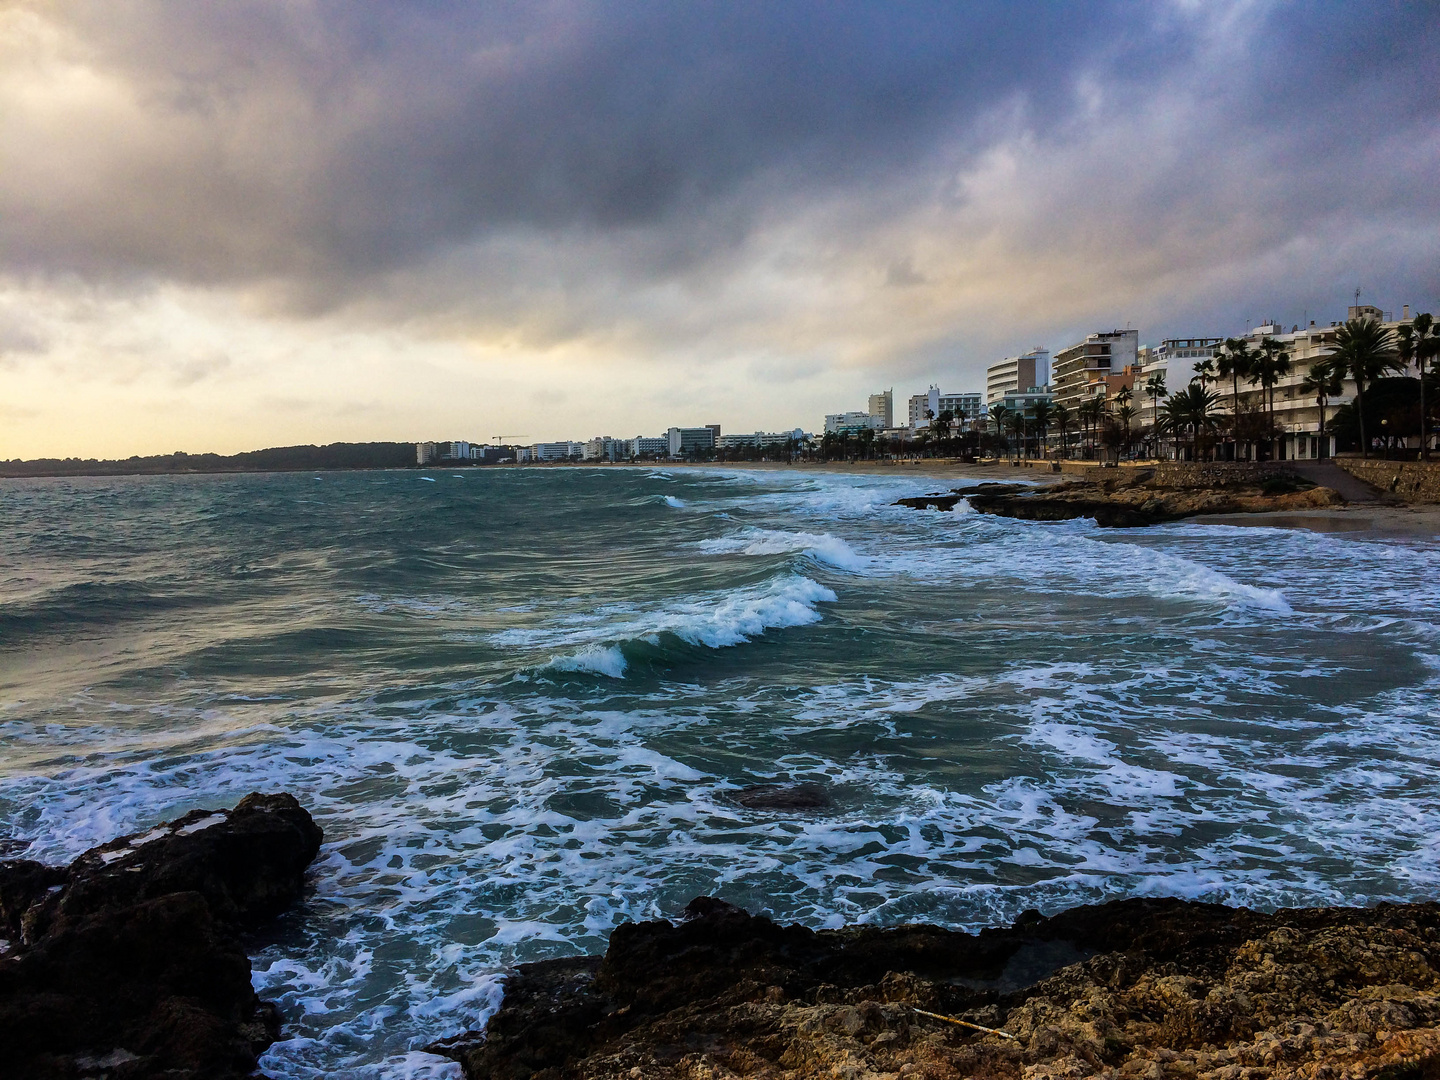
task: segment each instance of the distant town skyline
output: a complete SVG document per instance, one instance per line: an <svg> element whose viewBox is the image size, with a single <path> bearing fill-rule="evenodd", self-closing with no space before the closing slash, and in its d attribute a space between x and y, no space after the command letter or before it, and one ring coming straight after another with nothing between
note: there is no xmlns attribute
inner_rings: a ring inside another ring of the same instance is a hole
<svg viewBox="0 0 1440 1080"><path fill-rule="evenodd" d="M0 458L222 452L304 443L450 437L515 442L663 433L668 426L719 423L728 431L819 430L825 414L865 409L869 394L893 387L897 405L929 387L984 393L986 367L1039 345L1054 352L1095 331L1136 327L1141 344L1341 318L1355 296L1386 309L1440 310L1440 15L1432 4L1228 2L916 5L394 5L261 0L202 6L161 0L19 1L0 16Z"/></svg>

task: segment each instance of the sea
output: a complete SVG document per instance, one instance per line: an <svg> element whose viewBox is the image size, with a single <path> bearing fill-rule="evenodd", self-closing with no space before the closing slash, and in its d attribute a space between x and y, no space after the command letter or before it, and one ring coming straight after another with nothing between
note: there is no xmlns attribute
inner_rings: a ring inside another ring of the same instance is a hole
<svg viewBox="0 0 1440 1080"><path fill-rule="evenodd" d="M956 484L902 474L615 466L0 481L0 856L56 861L194 809L232 805L250 791L295 793L326 831L305 901L251 942L255 989L281 1006L287 1035L262 1057L262 1070L278 1079L458 1077L458 1068L419 1050L432 1040L484 1025L515 963L602 949L618 923L673 916L703 893L812 928L928 921L969 930L1115 897L1175 896L1266 908L1435 898L1440 888L1440 549L1433 539L1180 523L1134 531L1003 519L969 511L915 512L893 502ZM766 782L822 784L833 805L813 812L745 809L735 793Z"/></svg>

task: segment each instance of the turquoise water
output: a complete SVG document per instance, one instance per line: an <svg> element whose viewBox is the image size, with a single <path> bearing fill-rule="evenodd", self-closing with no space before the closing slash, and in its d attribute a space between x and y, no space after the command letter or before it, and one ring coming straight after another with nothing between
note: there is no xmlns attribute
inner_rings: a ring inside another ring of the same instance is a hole
<svg viewBox="0 0 1440 1080"><path fill-rule="evenodd" d="M901 510L894 498L938 489L922 480L817 473L609 468L52 480L0 484L0 853L55 860L197 807L231 804L250 790L294 791L327 830L310 898L256 945L256 988L281 1002L290 1034L261 1063L281 1078L458 1076L416 1047L479 1023L498 1000L504 967L515 961L599 948L621 920L672 914L700 892L815 926L925 919L969 928L1112 896L1171 894L1271 907L1436 896L1440 837L1440 549L1431 541L1180 524L1137 532ZM739 808L726 793L773 778L821 781L833 790L834 811L801 817Z"/></svg>

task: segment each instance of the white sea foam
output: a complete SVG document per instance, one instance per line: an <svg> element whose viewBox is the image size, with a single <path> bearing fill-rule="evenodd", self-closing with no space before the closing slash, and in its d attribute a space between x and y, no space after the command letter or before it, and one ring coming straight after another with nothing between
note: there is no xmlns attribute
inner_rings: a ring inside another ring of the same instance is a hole
<svg viewBox="0 0 1440 1080"><path fill-rule="evenodd" d="M578 653L553 658L543 666L544 669L599 674L614 678L623 678L628 665L625 657L619 646L612 646L587 649Z"/></svg>
<svg viewBox="0 0 1440 1080"><path fill-rule="evenodd" d="M748 528L734 535L699 541L697 545L701 551L712 554L740 554L758 556L802 552L817 561L839 569L860 573L870 569L870 560L857 554L847 542L829 533L792 532L755 528Z"/></svg>
<svg viewBox="0 0 1440 1080"><path fill-rule="evenodd" d="M677 497L670 495L666 495L663 500L665 504L673 508L685 508L685 502Z"/></svg>

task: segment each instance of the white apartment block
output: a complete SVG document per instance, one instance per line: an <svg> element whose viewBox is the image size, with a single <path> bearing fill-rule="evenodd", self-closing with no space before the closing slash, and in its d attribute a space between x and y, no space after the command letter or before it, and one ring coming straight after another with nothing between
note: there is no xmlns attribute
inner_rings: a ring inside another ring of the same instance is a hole
<svg viewBox="0 0 1440 1080"><path fill-rule="evenodd" d="M432 442L416 443L416 460L418 465L424 465L435 459L436 455L436 445Z"/></svg>
<svg viewBox="0 0 1440 1080"><path fill-rule="evenodd" d="M548 461L563 461L581 458L585 449L585 444L577 442L559 441L560 442L538 443L530 447L531 453L530 460L543 462Z"/></svg>
<svg viewBox="0 0 1440 1080"><path fill-rule="evenodd" d="M717 443L718 448L725 449L783 447L789 442L801 443L806 439L806 435L800 427L787 432L767 433L758 431L751 434L734 434L721 436Z"/></svg>
<svg viewBox="0 0 1440 1080"><path fill-rule="evenodd" d="M630 444L628 440L617 439L607 436L600 436L591 439L585 444L582 456L582 460L613 461L627 460L630 456Z"/></svg>
<svg viewBox="0 0 1440 1080"><path fill-rule="evenodd" d="M1350 377L1343 380L1342 394L1327 400L1326 416L1328 447L1321 447L1319 439L1320 407L1316 398L1300 389L1310 367L1334 351L1337 322L1321 328L1312 321L1305 329L1293 324L1289 332L1272 320L1252 329L1243 337L1253 349L1266 337L1276 340L1289 354L1291 369L1274 387L1275 420L1281 431L1276 455L1283 459L1306 459L1334 453L1334 445L1328 434L1328 426L1338 408L1354 400L1356 383ZM1347 308L1347 318L1371 318L1392 332L1411 321L1408 304L1397 321L1391 313L1370 304ZM1264 390L1241 379L1239 386L1241 407L1259 407L1263 404ZM1221 380L1211 387L1219 396L1220 411L1228 415L1233 407L1230 383ZM1418 368L1413 364L1400 374L1418 378Z"/></svg>
<svg viewBox="0 0 1440 1080"><path fill-rule="evenodd" d="M944 394L933 383L925 394L912 396L909 400L909 426L912 431L928 427L932 415L936 417L947 411L963 422L972 422L983 413L982 396L978 393Z"/></svg>
<svg viewBox="0 0 1440 1080"><path fill-rule="evenodd" d="M1197 373L1197 367L1213 356L1223 339L1214 337L1164 339L1159 346L1144 346L1137 350L1134 383L1132 391L1132 407L1136 412L1131 425L1137 429L1154 427L1157 410L1164 407L1164 398L1153 397L1145 389L1152 378L1159 376L1163 378L1167 392L1184 389Z"/></svg>
<svg viewBox="0 0 1440 1080"><path fill-rule="evenodd" d="M886 426L883 417L867 412L852 411L838 414L828 414L825 418L824 433L829 434L846 431L883 430Z"/></svg>
<svg viewBox="0 0 1440 1080"><path fill-rule="evenodd" d="M636 458L645 457L663 457L669 454L670 441L668 436L648 437L637 435L633 440L629 440L629 455Z"/></svg>
<svg viewBox="0 0 1440 1080"><path fill-rule="evenodd" d="M1037 347L1026 353L1015 357L1009 357L987 368L985 401L987 406L1002 402L1007 395L1028 393L1032 388L1045 386L1050 380L1050 352L1046 348Z"/></svg>
<svg viewBox="0 0 1440 1080"><path fill-rule="evenodd" d="M894 406L894 393L893 388L880 393L870 395L868 402L868 412L870 416L883 420L881 428L893 428Z"/></svg>
<svg viewBox="0 0 1440 1080"><path fill-rule="evenodd" d="M1052 398L1072 411L1088 398L1106 395L1108 376L1121 374L1124 368L1135 366L1138 354L1138 331L1133 329L1092 333L1080 342L1059 351L1054 355L1050 386Z"/></svg>
<svg viewBox="0 0 1440 1080"><path fill-rule="evenodd" d="M720 425L707 425L702 427L692 428L670 427L667 433L669 457L680 457L715 447L716 441L720 436Z"/></svg>

